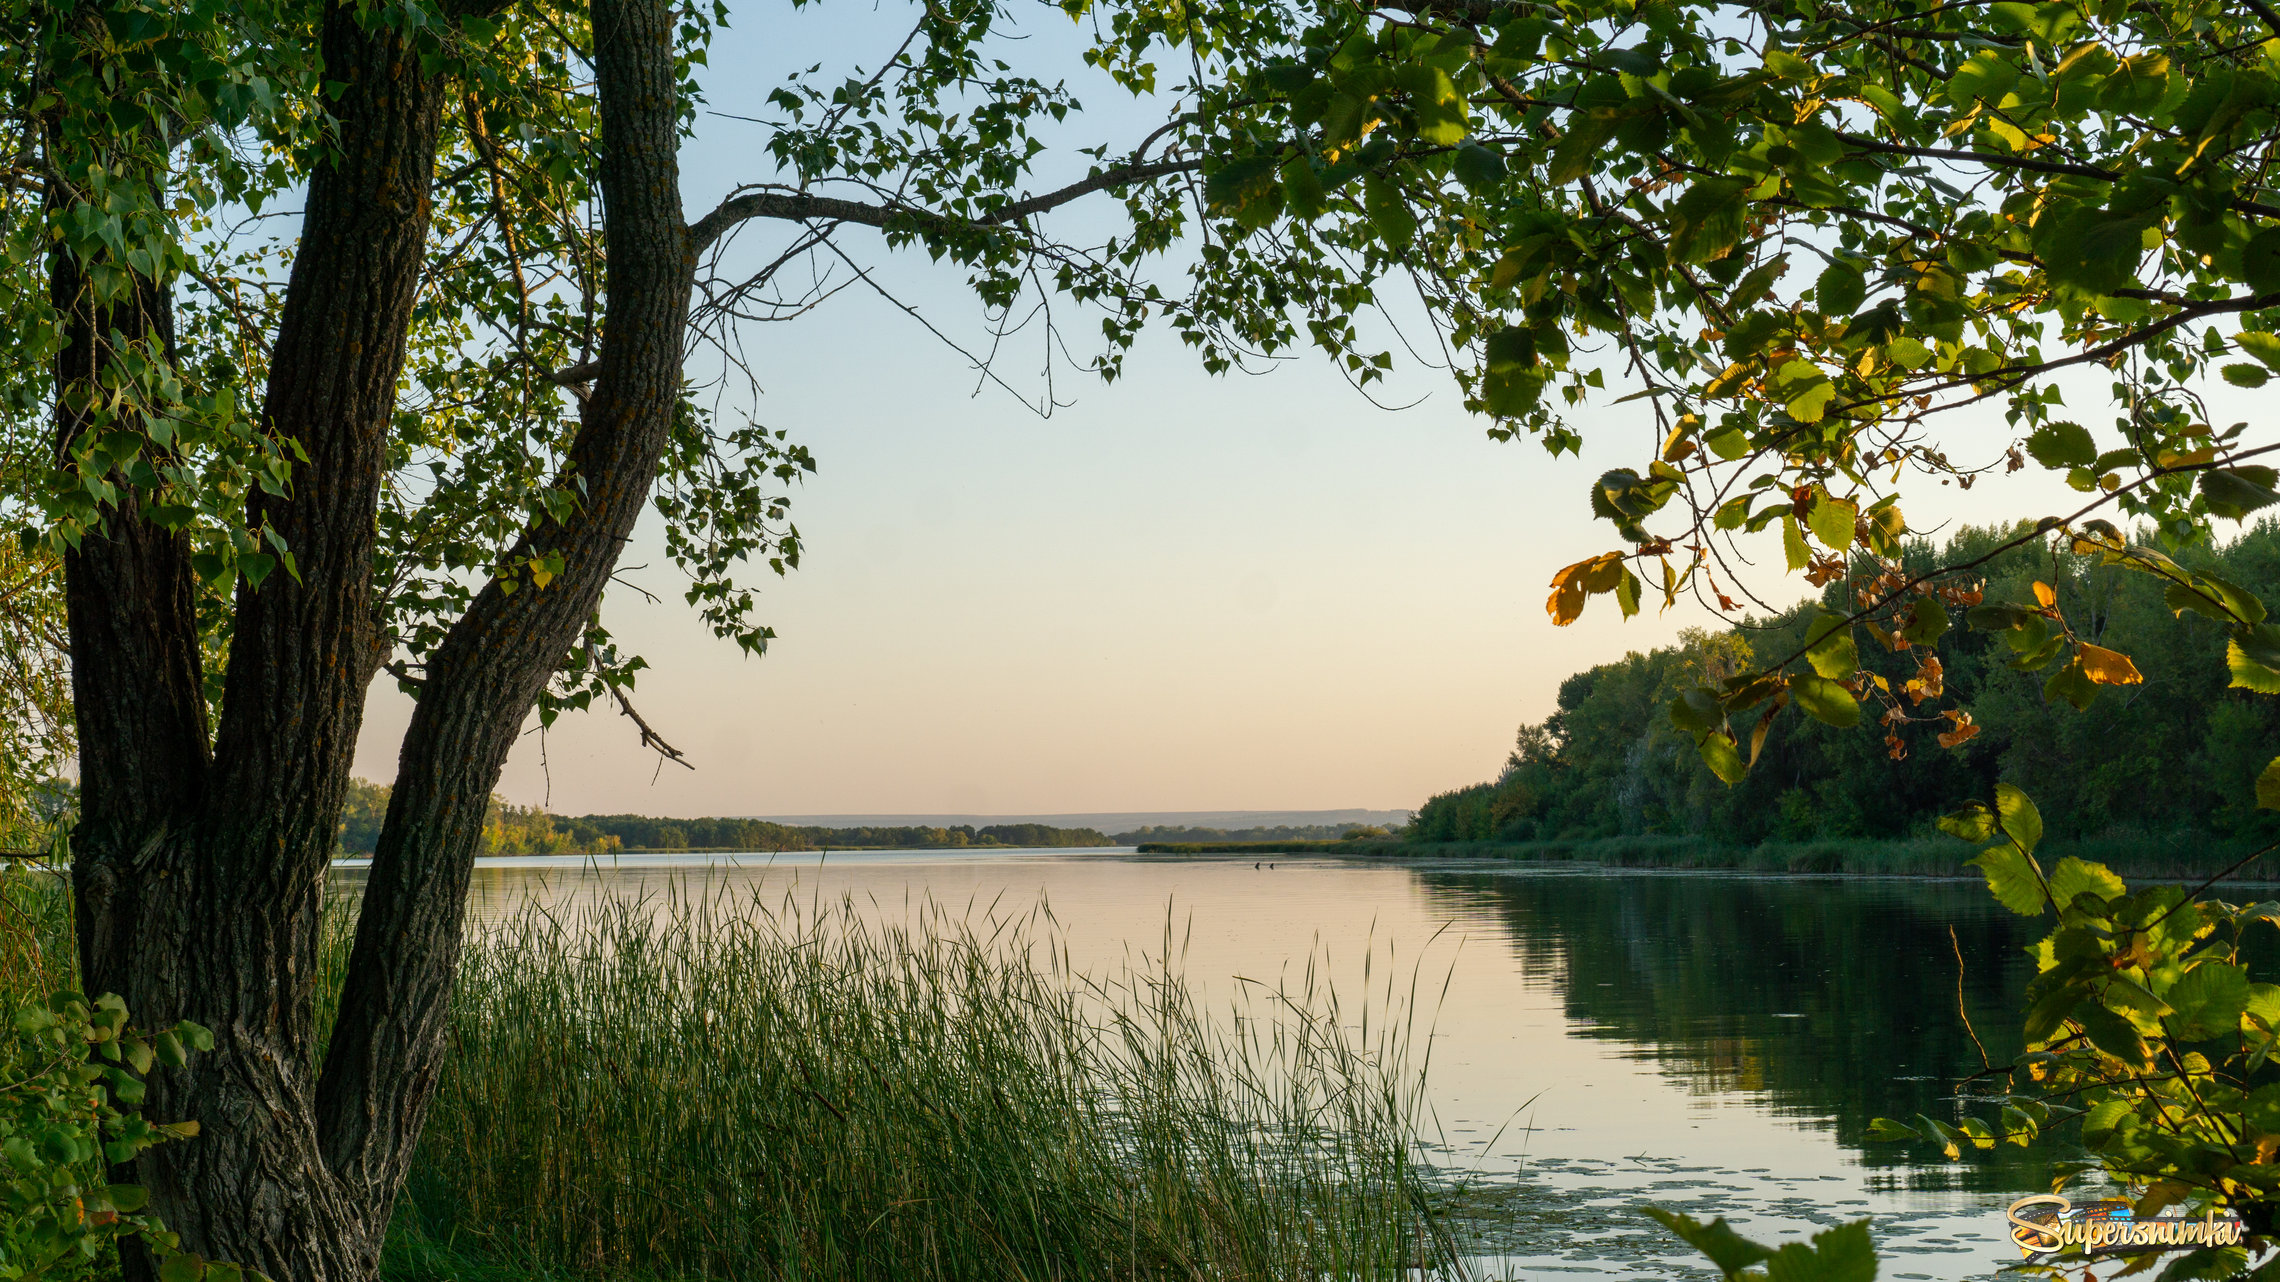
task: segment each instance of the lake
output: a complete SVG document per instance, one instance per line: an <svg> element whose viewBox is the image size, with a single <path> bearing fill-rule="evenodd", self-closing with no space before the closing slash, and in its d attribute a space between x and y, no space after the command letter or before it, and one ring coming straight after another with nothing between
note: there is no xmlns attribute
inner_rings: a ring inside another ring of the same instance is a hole
<svg viewBox="0 0 2280 1282"><path fill-rule="evenodd" d="M720 894L826 905L850 896L867 912L898 918L930 899L982 920L1047 908L1079 968L1168 955L1201 990L1219 997L1246 983L1294 982L1311 963L1374 1016L1413 1002L1428 1060L1431 1160L1464 1186L1455 1201L1501 1269L1519 1276L1702 1276L1705 1272L1635 1211L1647 1201L1707 1218L1723 1214L1761 1241L1869 1215L1888 1279L1984 1278L2017 1254L2004 1242L2002 1206L2043 1184L2049 1154L2009 1148L1950 1165L1924 1150L1863 1143L1873 1117L1956 1116L1958 1079L2016 1052L2017 998L2032 970L2021 951L2040 931L1999 908L1977 883L1650 872L1476 861L1382 863L1357 859L1139 856L1125 850L623 856L597 865L576 857L487 859L478 864L470 913L491 918L532 899L565 905L604 894ZM362 870L346 864L335 875L351 890Z"/></svg>

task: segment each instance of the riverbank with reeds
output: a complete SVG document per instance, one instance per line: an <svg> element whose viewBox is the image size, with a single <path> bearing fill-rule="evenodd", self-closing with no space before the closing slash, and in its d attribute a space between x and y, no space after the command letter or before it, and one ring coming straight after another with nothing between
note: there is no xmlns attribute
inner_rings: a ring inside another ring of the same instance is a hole
<svg viewBox="0 0 2280 1282"><path fill-rule="evenodd" d="M452 1052L391 1231L382 1277L399 1281L753 1278L856 1280L1413 1278L1461 1252L1434 1214L1418 1161L1424 1043L1401 1010L1359 1011L1307 973L1296 990L1254 988L1209 1012L1173 966L1141 959L1104 974L1075 971L1048 914L974 921L928 905L895 922L847 903L808 911L740 897L609 899L569 909L531 904L495 922L472 924L452 1010ZM53 880L20 873L0 881L25 929L1 937L0 999L69 979L69 916ZM335 906L318 991L322 1029L345 962L349 908Z"/></svg>
<svg viewBox="0 0 2280 1282"><path fill-rule="evenodd" d="M1897 840L1848 840L1770 841L1751 846L1728 845L1693 836L1640 835L1564 841L1494 842L1415 842L1368 840L1273 843L1150 843L1137 846L1138 854L1270 857L1281 855L1333 855L1369 859L1432 860L1501 860L1525 863L1588 865L1622 869L1977 878L1980 874L1965 863L1973 848L1945 835ZM2072 856L2105 864L2127 878L2153 880L2206 878L2227 870L2265 843L2214 837L2149 837L2125 834L2073 840L2051 839L2037 851L2046 862ZM2241 872L2243 879L2280 879L2280 851Z"/></svg>

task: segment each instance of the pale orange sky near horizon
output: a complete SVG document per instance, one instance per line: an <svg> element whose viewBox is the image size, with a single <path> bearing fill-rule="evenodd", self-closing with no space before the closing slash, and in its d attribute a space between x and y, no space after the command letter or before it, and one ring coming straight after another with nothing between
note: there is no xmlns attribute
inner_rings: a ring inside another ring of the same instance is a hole
<svg viewBox="0 0 2280 1282"><path fill-rule="evenodd" d="M1382 400L1423 403L1396 413L1374 408L1310 351L1265 376L1208 377L1176 342L1151 334L1114 385L1064 375L1058 388L1077 403L1041 420L1001 390L981 390L965 361L877 298L846 296L790 326L755 326L749 336L766 388L759 415L814 450L820 471L795 490L792 513L807 546L802 569L763 585L761 616L780 636L761 660L708 636L684 604L651 515L627 553L625 576L661 597L655 606L613 588L604 611L622 643L651 659L635 697L645 716L698 767L659 766L614 711L569 716L517 747L499 789L511 800L575 814L1074 813L1096 811L1413 808L1429 794L1492 776L1520 723L1542 719L1569 673L1718 621L1690 603L1623 622L1603 597L1572 628L1553 628L1543 606L1553 570L1617 542L1587 511L1587 484L1603 470L1645 461L1658 444L1643 402L1615 406L1619 386L1572 416L1588 439L1583 457L1552 458L1535 442L1492 443L1442 373L1405 369ZM740 6L706 76L715 110L755 115L779 68L885 31L883 12ZM692 209L755 173L759 126L708 118L684 161ZM923 254L886 255L860 228L848 242L953 332L975 333L978 308ZM2071 509L2074 495L2036 471L1982 484L1968 509L1978 521ZM356 773L386 783L410 704L384 679L371 697ZM1993 407L1946 428L1960 457L1995 457L2012 436ZM1967 510L1935 485L1903 499L1913 525L1926 529ZM1781 605L1807 591L1774 566L1752 581ZM2074 415L2104 435L2112 414L2084 400ZM1090 136L1138 135L1109 110Z"/></svg>

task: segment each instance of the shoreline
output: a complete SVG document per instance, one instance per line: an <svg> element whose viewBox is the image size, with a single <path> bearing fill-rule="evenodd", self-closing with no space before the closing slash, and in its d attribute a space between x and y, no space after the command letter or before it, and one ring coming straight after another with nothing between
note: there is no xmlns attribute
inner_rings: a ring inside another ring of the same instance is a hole
<svg viewBox="0 0 2280 1282"><path fill-rule="evenodd" d="M1588 839L1515 842L1420 842L1382 841L1143 843L1134 849L1140 855L1330 855L1372 860L1497 861L1513 863L1588 865L1618 869L1978 880L1981 874L1967 862L1975 852L1967 843L1948 837L1771 841L1748 847L1720 844L1696 837L1633 836ZM2209 837L2190 850L2157 838L2101 838L2046 841L2036 853L2045 868L2068 856L2104 864L2128 880L2202 879L2221 873L2255 848L2256 843ZM2246 883L2280 881L2280 850L2231 879Z"/></svg>

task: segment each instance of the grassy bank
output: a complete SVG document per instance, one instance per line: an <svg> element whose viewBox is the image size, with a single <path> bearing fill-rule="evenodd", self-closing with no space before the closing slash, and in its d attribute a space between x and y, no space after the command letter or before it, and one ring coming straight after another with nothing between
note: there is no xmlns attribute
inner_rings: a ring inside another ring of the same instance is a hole
<svg viewBox="0 0 2280 1282"><path fill-rule="evenodd" d="M1451 1254L1413 1164L1422 1100L1406 1019L1381 1005L1366 1015L1310 981L1208 1014L1176 971L1145 962L1094 975L1073 971L1049 916L973 922L927 906L884 926L845 905L814 915L745 900L607 901L582 909L527 910L471 933L453 1009L451 1054L390 1237L382 1273L397 1282L531 1278L975 1279L1393 1279ZM40 926L0 942L0 986L20 993L67 977L68 919L55 886L18 876L6 887ZM320 1028L344 967L347 911L335 912L320 987Z"/></svg>
<svg viewBox="0 0 2280 1282"><path fill-rule="evenodd" d="M1140 853L1249 855L1326 854L1409 859L1495 859L1528 862L1569 862L1612 867L1749 871L1782 873L1929 876L1977 876L1964 862L1974 852L1965 843L1943 836L1898 840L1769 841L1753 846L1726 845L1701 837L1652 835L1567 841L1491 842L1340 841L1277 843L1158 843L1139 846ZM2054 838L2037 850L2046 865L2070 856L2107 864L2126 877L2145 879L2187 879L2215 875L2263 844L2214 837L2189 839L2119 835L2070 841ZM2280 851L2241 872L2248 879L2280 879Z"/></svg>

